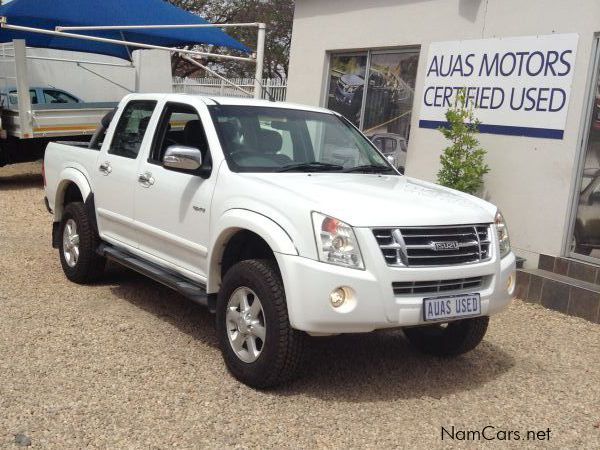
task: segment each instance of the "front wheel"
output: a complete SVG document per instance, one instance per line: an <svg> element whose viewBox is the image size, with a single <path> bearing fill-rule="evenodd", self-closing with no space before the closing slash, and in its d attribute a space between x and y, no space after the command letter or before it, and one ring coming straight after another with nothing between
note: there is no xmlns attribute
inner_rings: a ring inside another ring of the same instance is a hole
<svg viewBox="0 0 600 450"><path fill-rule="evenodd" d="M455 321L445 324L436 324L407 328L403 330L409 342L420 351L427 354L438 356L444 356L448 357L457 356L472 350L482 341L486 333L489 322L489 317L483 316Z"/></svg>
<svg viewBox="0 0 600 450"><path fill-rule="evenodd" d="M306 335L290 326L282 280L276 265L269 260L247 260L238 263L228 270L225 276L218 296L216 316L218 336L222 353L228 370L240 381L254 388L267 388L289 381L298 375L302 364Z"/></svg>

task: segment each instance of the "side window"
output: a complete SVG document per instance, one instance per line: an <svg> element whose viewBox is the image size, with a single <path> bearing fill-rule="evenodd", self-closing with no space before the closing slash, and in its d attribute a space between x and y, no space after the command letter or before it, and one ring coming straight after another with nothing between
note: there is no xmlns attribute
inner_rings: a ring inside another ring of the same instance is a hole
<svg viewBox="0 0 600 450"><path fill-rule="evenodd" d="M11 104L14 105L18 105L18 97L16 89L9 92L9 99ZM37 104L38 104L38 100L37 91L34 89L30 89L29 93L30 95L30 101L32 105Z"/></svg>
<svg viewBox="0 0 600 450"><path fill-rule="evenodd" d="M128 103L123 112L117 125L108 153L128 158L135 159L138 154L150 120L156 105L156 101L148 101L144 100L138 101L135 100Z"/></svg>
<svg viewBox="0 0 600 450"><path fill-rule="evenodd" d="M32 105L35 104L39 104L37 92L35 89L30 89L29 94L30 92L30 101Z"/></svg>
<svg viewBox="0 0 600 450"><path fill-rule="evenodd" d="M61 91L44 89L43 91L45 103L78 103L78 100L74 97L66 93Z"/></svg>
<svg viewBox="0 0 600 450"><path fill-rule="evenodd" d="M154 138L152 150L149 160L154 163L161 164L165 153L168 147L175 145L191 147L201 150L203 161L207 161L209 157L208 144L203 125L196 109L189 105L174 103L167 103L163 112Z"/></svg>
<svg viewBox="0 0 600 450"><path fill-rule="evenodd" d="M385 138L385 148L386 152L394 152L397 148L397 142L395 139L391 138Z"/></svg>
<svg viewBox="0 0 600 450"><path fill-rule="evenodd" d="M383 138L378 137L373 140L373 142L378 149L383 152L385 151L385 147L384 143Z"/></svg>
<svg viewBox="0 0 600 450"><path fill-rule="evenodd" d="M10 104L14 105L18 105L18 96L16 91L10 91L9 96L9 98Z"/></svg>

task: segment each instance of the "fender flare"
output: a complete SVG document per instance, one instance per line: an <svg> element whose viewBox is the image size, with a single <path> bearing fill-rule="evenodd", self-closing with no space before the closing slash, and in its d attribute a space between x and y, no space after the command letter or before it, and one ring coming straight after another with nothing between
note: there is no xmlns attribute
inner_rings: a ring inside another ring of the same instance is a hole
<svg viewBox="0 0 600 450"><path fill-rule="evenodd" d="M87 178L81 171L71 167L67 167L60 172L59 179L61 180L58 185L55 196L54 207L54 221L58 222L61 220L64 208L64 195L69 184L74 183L78 188L82 196L84 203L91 193L91 187Z"/></svg>
<svg viewBox="0 0 600 450"><path fill-rule="evenodd" d="M246 230L254 233L261 237L269 246L273 252L292 255L298 255L298 251L291 237L277 222L259 213L244 209L230 209L223 214L212 227L211 235L215 236L209 247L210 251L208 257L208 278L207 293L217 293L221 283L221 267L220 263L226 246L232 236L239 231Z"/></svg>

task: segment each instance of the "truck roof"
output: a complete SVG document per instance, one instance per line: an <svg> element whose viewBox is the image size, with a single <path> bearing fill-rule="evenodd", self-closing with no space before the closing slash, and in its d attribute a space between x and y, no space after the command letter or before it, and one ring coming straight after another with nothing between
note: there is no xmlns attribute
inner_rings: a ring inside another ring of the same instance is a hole
<svg viewBox="0 0 600 450"><path fill-rule="evenodd" d="M163 97L168 101L172 100L177 101L178 99L194 97L199 99L207 105L223 105L246 106L257 106L277 108L283 108L301 110L333 114L330 110L323 108L300 104L276 101L262 100L238 97L230 97L180 93L166 94L129 94L128 99L141 98L146 99L159 97Z"/></svg>

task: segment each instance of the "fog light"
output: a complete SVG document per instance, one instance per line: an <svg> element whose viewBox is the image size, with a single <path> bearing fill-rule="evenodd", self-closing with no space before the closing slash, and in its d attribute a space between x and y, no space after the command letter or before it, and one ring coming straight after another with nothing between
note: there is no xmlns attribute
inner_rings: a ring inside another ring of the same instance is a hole
<svg viewBox="0 0 600 450"><path fill-rule="evenodd" d="M346 300L346 291L342 288L336 288L336 289L332 291L330 295L330 299L331 305L335 308L337 308L343 305Z"/></svg>

